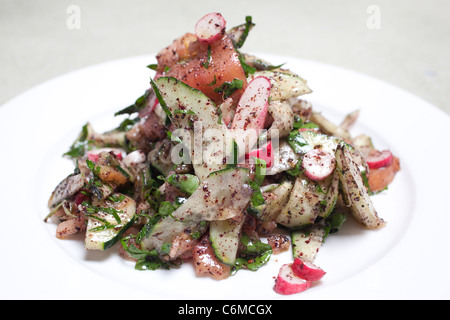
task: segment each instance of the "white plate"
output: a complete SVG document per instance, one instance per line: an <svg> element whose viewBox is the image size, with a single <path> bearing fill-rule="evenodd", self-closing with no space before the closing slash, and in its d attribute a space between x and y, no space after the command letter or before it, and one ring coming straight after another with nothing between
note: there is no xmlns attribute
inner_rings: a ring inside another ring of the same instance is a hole
<svg viewBox="0 0 450 320"><path fill-rule="evenodd" d="M378 214L389 222L384 229L377 231L365 230L350 218L339 233L328 237L316 261L328 274L305 293L289 296L278 296L272 289L279 267L292 258L290 252L272 258L270 263L256 272L242 271L224 281L196 277L192 265L186 264L174 271L136 271L133 264L120 259L116 253L117 246L108 253L86 252L81 239L59 240L55 238L56 225L42 222L48 211L46 205L49 195L58 182L74 169L72 163L61 157L76 137L82 125L90 121L99 132L110 129L121 120L112 113L130 104L148 88L151 71L145 66L155 61L153 56L135 57L94 66L59 77L24 93L0 108L1 181L0 185L2 229L0 233L1 253L0 274L2 299L115 299L355 299L450 299L450 260L446 234L450 224L447 189L450 179L448 161L450 154L448 147L450 122L448 116L423 100L381 81L344 69L315 62L271 55L260 55L275 64L287 62L286 66L306 78L314 93L304 97L326 116L338 122L349 112L359 108L362 113L352 133L365 132L372 136L377 147L391 149L401 160L402 169L389 189L373 198Z"/></svg>

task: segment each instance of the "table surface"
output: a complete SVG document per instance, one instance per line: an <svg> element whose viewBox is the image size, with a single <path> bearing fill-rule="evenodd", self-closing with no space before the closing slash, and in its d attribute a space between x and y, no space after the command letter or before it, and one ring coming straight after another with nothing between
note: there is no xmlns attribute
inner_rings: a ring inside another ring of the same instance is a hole
<svg viewBox="0 0 450 320"><path fill-rule="evenodd" d="M273 53L318 61L344 67L388 82L412 93L450 114L449 94L450 82L450 20L448 16L450 0L422 0L324 0L320 1L292 0L271 1L261 0L234 1L196 0L192 2L177 0L168 1L154 0L0 0L0 106L28 89L45 81L68 72L102 62L128 57L156 53L180 35L188 31L193 31L195 23L203 14L214 11L223 13L230 27L244 22L245 15L251 15L256 25L245 45L245 51Z"/></svg>

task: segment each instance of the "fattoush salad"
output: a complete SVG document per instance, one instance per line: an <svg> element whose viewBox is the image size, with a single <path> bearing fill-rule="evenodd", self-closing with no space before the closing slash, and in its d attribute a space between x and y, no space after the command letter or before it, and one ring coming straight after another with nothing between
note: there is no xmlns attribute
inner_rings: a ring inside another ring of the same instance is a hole
<svg viewBox="0 0 450 320"><path fill-rule="evenodd" d="M384 227L386 223L378 214L371 200L373 195L386 189L400 169L399 159L388 150L377 150L368 135L351 136L350 129L358 117L358 111L348 114L339 125L332 122L314 108L303 96L312 92L304 78L280 65L276 65L242 51L243 44L255 24L248 15L243 24L228 29L221 13L208 13L197 22L193 31L182 35L156 55L157 63L147 66L152 70L148 89L132 104L116 112L120 125L112 130L100 133L88 122L64 156L73 160L74 170L57 185L48 202L49 212L44 220L57 223L56 238L63 239L82 232L87 250L109 250L114 246L123 258L134 261L136 270L176 269L183 263L191 263L197 274L223 280L243 270L255 271L264 266L272 256L287 251L292 251L292 262L282 266L272 289L282 295L302 292L325 275L325 271L313 263L325 238L339 231L349 216L355 218L363 228L376 229Z"/></svg>

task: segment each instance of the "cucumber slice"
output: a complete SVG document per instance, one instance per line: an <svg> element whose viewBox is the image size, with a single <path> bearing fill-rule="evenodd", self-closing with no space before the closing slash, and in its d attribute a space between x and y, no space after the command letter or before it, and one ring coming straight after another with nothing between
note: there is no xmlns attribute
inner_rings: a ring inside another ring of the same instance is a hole
<svg viewBox="0 0 450 320"><path fill-rule="evenodd" d="M323 201L324 206L321 211L319 215L320 216L324 218L327 218L331 213L335 207L337 201L339 196L339 180L340 182L339 174L337 170L335 170L333 175L331 179L331 182L328 188L327 192Z"/></svg>
<svg viewBox="0 0 450 320"><path fill-rule="evenodd" d="M377 229L382 227L387 223L379 217L371 200L368 192L364 184L363 178L357 164L353 159L351 151L345 146L338 146L336 153L336 160L341 183L343 187L345 196L348 200L351 206L351 210L352 214L361 224L370 229Z"/></svg>
<svg viewBox="0 0 450 320"><path fill-rule="evenodd" d="M106 250L113 246L120 238L124 232L130 228L134 224L136 217L136 203L132 198L115 192L111 197L99 203L99 205L94 207L88 207L87 229L85 239L85 248L89 250ZM120 223L116 220L117 216L120 219ZM120 199L120 201L115 201L110 199ZM118 215L116 216L112 214L112 211Z"/></svg>
<svg viewBox="0 0 450 320"><path fill-rule="evenodd" d="M168 139L158 142L153 150L148 153L148 158L150 165L158 171L165 176L169 175L174 169L176 165L172 162L171 155L171 151L173 147L171 143Z"/></svg>
<svg viewBox="0 0 450 320"><path fill-rule="evenodd" d="M304 260L312 263L315 259L319 250L322 246L325 233L325 230L322 224L316 224L310 228L303 230L296 230L291 232L291 238L293 254L293 258L300 258Z"/></svg>
<svg viewBox="0 0 450 320"><path fill-rule="evenodd" d="M262 194L265 200L265 203L252 209L252 212L256 213L257 218L263 221L271 221L275 219L281 211L289 199L290 194L294 184L293 182L287 180L276 186L275 187L263 192Z"/></svg>
<svg viewBox="0 0 450 320"><path fill-rule="evenodd" d="M141 242L142 249L149 250L155 249L160 250L164 243L171 243L175 237L183 232L194 232L201 231L205 221L226 220L242 214L243 210L249 202L253 191L249 185L249 171L244 168L229 168L213 173L205 180L201 183L199 187L183 204L169 216L158 222Z"/></svg>
<svg viewBox="0 0 450 320"><path fill-rule="evenodd" d="M196 174L201 181L205 180L208 176L212 172L226 168L228 161L233 149L232 137L227 132L227 127L221 121L218 113L218 109L215 105L214 102L201 92L174 78L170 77L161 77L153 81L163 100L164 107L172 122L178 128L182 130L188 130L191 136L190 141L183 141L183 144L188 151Z"/></svg>
<svg viewBox="0 0 450 320"><path fill-rule="evenodd" d="M289 199L285 206L282 208L281 212L277 217L275 221L281 225L291 229L301 228L314 223L320 212L321 201L322 201L324 194L318 191L316 184L308 179L301 173L296 179Z"/></svg>
<svg viewBox="0 0 450 320"><path fill-rule="evenodd" d="M237 253L239 245L240 237L240 233L245 219L242 218L238 220L233 219L229 219L220 221L212 221L210 224L210 238L211 244L215 254L219 261L227 265L234 265L236 261Z"/></svg>

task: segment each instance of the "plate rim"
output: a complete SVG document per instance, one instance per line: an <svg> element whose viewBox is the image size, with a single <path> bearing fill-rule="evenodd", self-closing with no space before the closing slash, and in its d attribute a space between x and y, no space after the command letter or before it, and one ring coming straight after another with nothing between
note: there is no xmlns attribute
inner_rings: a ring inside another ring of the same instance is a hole
<svg viewBox="0 0 450 320"><path fill-rule="evenodd" d="M368 81L376 81L382 86L387 86L393 90L401 93L401 95L406 95L418 102L422 105L436 113L440 116L444 115L443 119L449 120L450 118L445 112L422 98L415 95L401 88L395 86L390 83L383 80L374 78L356 71L337 66L331 65L326 63L310 60L289 56L274 54L260 53L261 56L276 57L291 61L298 61L315 65L319 65L324 68L333 68L339 72L350 73L357 77L362 77ZM59 81L64 78L76 76L78 73L83 74L87 70L91 70L127 61L132 61L154 57L146 54L138 56L130 57L114 60L107 61L97 64L95 64L63 74L48 80L34 87L28 89L8 101L0 107L0 115L10 112L17 112L7 109L13 107L16 102L20 100L23 96L31 95L35 92L37 92L43 87L48 86ZM291 298L295 299L308 299L307 295L303 296L299 295ZM286 299L286 297L280 297L280 299Z"/></svg>

